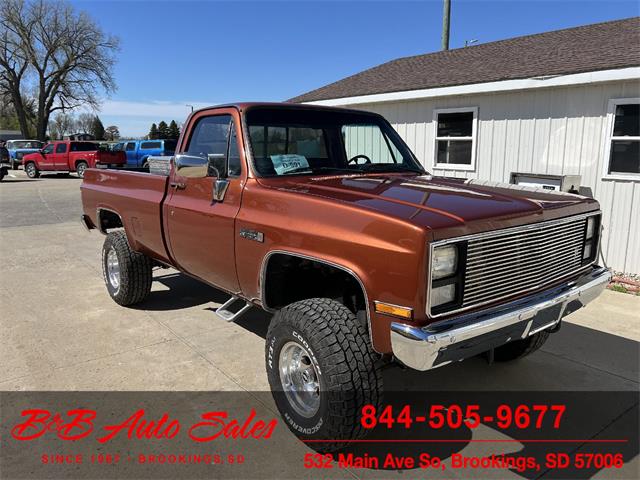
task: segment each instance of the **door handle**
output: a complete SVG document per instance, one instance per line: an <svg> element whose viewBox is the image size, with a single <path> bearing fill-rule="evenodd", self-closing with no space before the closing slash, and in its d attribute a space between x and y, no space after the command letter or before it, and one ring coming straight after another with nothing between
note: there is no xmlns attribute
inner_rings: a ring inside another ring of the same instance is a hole
<svg viewBox="0 0 640 480"><path fill-rule="evenodd" d="M186 184L177 182L170 182L169 186L177 190L181 190L186 188Z"/></svg>

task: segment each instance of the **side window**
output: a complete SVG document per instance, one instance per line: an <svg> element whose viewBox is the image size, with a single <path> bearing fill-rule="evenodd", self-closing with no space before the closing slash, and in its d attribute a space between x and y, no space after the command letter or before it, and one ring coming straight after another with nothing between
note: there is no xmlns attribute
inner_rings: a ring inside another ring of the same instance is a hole
<svg viewBox="0 0 640 480"><path fill-rule="evenodd" d="M201 156L206 160L208 154L221 155L226 154L229 131L229 127L232 119L231 115L220 115L200 118L194 128L190 138L186 152L190 155Z"/></svg>
<svg viewBox="0 0 640 480"><path fill-rule="evenodd" d="M400 153L386 137L378 125L365 125L355 124L342 126L342 133L347 161L355 157L362 156L356 163L362 163L368 159L373 163L395 163L402 162L403 159Z"/></svg>
<svg viewBox="0 0 640 480"><path fill-rule="evenodd" d="M608 127L605 160L605 178L617 178L640 179L640 99L616 99L610 101L608 115Z"/></svg>
<svg viewBox="0 0 640 480"><path fill-rule="evenodd" d="M54 144L49 144L43 149L43 153L45 154L49 154L53 153L54 148Z"/></svg>
<svg viewBox="0 0 640 480"><path fill-rule="evenodd" d="M126 151L131 151L135 150L135 142L130 142L126 144Z"/></svg>
<svg viewBox="0 0 640 480"><path fill-rule="evenodd" d="M231 115L216 115L199 118L191 132L185 152L175 158L175 164L178 174L187 177L203 177L210 176L212 172L208 172L209 158L224 158L228 152L228 144L230 125L232 121Z"/></svg>
<svg viewBox="0 0 640 480"><path fill-rule="evenodd" d="M435 150L434 167L461 170L475 170L475 152L477 116L477 108L457 108L455 109L447 109L435 110L434 114L435 134Z"/></svg>
<svg viewBox="0 0 640 480"><path fill-rule="evenodd" d="M67 149L67 144L65 143L60 143L56 145L55 152L57 154L66 153Z"/></svg>
<svg viewBox="0 0 640 480"><path fill-rule="evenodd" d="M161 147L161 142L156 142L142 142L141 145L140 149L160 149Z"/></svg>

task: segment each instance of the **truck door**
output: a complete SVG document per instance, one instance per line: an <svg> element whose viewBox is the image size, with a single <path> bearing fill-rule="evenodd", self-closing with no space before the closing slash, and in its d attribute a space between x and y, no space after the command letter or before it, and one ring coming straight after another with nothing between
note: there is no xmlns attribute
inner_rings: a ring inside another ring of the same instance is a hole
<svg viewBox="0 0 640 480"><path fill-rule="evenodd" d="M69 156L67 144L66 142L56 143L53 157L53 169L61 171L69 171L68 160L68 156Z"/></svg>
<svg viewBox="0 0 640 480"><path fill-rule="evenodd" d="M137 166L137 154L136 143L138 143L134 141L130 141L125 143L125 151L127 159L127 164L131 166Z"/></svg>
<svg viewBox="0 0 640 480"><path fill-rule="evenodd" d="M50 143L43 149L41 158L39 161L38 169L42 170L55 170L55 155L54 150L58 143Z"/></svg>
<svg viewBox="0 0 640 480"><path fill-rule="evenodd" d="M240 154L242 144L238 128L240 124L238 112L232 108L203 111L196 113L192 119L177 151L172 170L168 196L164 206L165 229L172 257L181 269L229 292L239 292L239 285L236 272L234 251L235 233L235 219L239 211L242 191L246 174L241 167ZM229 184L223 199L219 201L213 200L213 187L217 178L215 169L209 168L209 159L214 158L227 158L229 175Z"/></svg>

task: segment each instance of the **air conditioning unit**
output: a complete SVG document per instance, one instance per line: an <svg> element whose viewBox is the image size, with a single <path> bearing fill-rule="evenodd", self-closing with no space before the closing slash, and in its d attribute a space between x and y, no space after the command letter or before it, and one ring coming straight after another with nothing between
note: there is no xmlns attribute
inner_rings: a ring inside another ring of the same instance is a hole
<svg viewBox="0 0 640 480"><path fill-rule="evenodd" d="M580 187L581 175L556 175L544 174L526 173L512 172L510 178L510 183L526 187L531 187L565 192L570 193L581 193Z"/></svg>

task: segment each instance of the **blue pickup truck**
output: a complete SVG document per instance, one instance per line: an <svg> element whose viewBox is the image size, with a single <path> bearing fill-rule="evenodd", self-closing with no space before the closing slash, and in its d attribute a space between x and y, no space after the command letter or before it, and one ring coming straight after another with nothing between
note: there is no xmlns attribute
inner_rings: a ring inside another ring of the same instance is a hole
<svg viewBox="0 0 640 480"><path fill-rule="evenodd" d="M124 151L127 158L127 167L140 168L148 168L147 157L154 156L173 156L177 142L176 140L168 139L165 140L159 139L157 140L133 140L125 141L115 144L112 148L113 151Z"/></svg>
<svg viewBox="0 0 640 480"><path fill-rule="evenodd" d="M36 140L22 140L10 140L6 142L6 147L9 153L11 166L15 171L22 162L23 156L32 153L40 151L44 146L44 142Z"/></svg>

